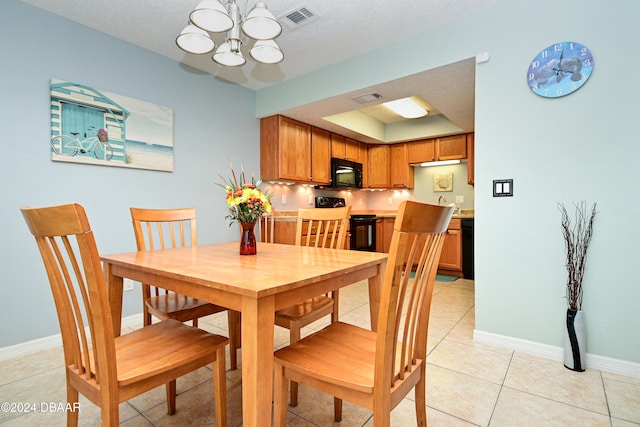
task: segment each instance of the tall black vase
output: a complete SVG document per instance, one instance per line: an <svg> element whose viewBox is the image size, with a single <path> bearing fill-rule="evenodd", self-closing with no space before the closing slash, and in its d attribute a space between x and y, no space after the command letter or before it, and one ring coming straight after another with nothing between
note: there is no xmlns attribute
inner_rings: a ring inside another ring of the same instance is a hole
<svg viewBox="0 0 640 427"><path fill-rule="evenodd" d="M569 369L580 372L585 371L586 339L586 333L584 323L583 314L581 310L577 310L567 309L565 325L564 342L564 366Z"/></svg>

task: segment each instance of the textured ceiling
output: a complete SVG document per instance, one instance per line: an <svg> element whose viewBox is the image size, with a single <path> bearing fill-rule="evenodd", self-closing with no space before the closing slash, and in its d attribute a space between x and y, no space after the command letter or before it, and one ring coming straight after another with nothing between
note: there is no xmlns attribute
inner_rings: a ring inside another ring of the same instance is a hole
<svg viewBox="0 0 640 427"><path fill-rule="evenodd" d="M248 58L246 66L234 68L221 67L212 61L210 55L188 55L175 46L175 38L187 22L190 12L200 0L21 0L26 3L56 14L231 82L256 90L296 77L418 34L429 31L492 6L498 0L401 0L395 1L347 0L265 0L269 9L283 25L283 32L277 41L285 55L284 61L276 65L257 64ZM463 67L458 62L450 69L428 71L429 78L409 77L411 83L419 83L419 86L391 82L371 89L385 92L383 101L418 94L463 132L473 130L473 86L475 65ZM334 99L325 105L321 102L308 106L307 111L291 110L287 114L295 118L314 116L313 123L325 115L336 114L347 110L344 100ZM314 19L297 27L287 24L286 14L303 6L315 14ZM441 94L443 87L452 88L448 83L450 71L456 75L456 86L468 89L470 80L471 93L463 94L461 90L448 91L446 97ZM242 12L256 2L239 0L238 4ZM415 88L414 94L401 95L403 86ZM356 105L352 108L361 108L368 105ZM216 36L216 40L219 44L223 40ZM353 95L365 93L365 89Z"/></svg>

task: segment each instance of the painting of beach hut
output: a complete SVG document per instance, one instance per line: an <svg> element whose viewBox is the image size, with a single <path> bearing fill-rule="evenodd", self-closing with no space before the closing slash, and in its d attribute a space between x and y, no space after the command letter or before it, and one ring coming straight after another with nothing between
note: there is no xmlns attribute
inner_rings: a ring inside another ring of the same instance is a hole
<svg viewBox="0 0 640 427"><path fill-rule="evenodd" d="M53 160L58 161L164 171L173 171L173 112L170 108L111 93L81 84L52 78L50 94L51 122L51 135L50 148Z"/></svg>

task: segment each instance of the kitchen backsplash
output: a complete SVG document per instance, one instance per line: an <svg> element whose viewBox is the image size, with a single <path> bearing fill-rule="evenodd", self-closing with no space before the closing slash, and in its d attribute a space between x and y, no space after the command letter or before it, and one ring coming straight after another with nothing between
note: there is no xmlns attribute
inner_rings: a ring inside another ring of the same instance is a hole
<svg viewBox="0 0 640 427"><path fill-rule="evenodd" d="M316 196L344 197L347 204L355 210L395 210L403 200L416 200L428 203L438 204L439 196L446 198L446 204L455 203L457 196L463 196L464 202L460 205L461 209L474 209L474 187L467 184L466 178L467 174L466 163L458 165L419 168L415 169L415 189L399 190L370 191L366 190L344 191L317 190L310 186L298 185L272 184L268 187L273 193L272 204L276 210L285 211L296 210L300 208L314 207L314 200ZM434 174L452 174L452 191L438 192L434 190Z"/></svg>

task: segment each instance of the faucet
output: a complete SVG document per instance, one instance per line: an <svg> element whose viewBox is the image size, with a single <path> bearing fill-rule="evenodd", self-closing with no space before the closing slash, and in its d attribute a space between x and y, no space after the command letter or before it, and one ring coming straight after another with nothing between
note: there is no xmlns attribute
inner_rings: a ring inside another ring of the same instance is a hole
<svg viewBox="0 0 640 427"><path fill-rule="evenodd" d="M445 204L447 201L446 196L444 195L440 195L438 199L438 205L441 205L443 201Z"/></svg>

